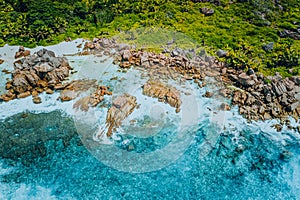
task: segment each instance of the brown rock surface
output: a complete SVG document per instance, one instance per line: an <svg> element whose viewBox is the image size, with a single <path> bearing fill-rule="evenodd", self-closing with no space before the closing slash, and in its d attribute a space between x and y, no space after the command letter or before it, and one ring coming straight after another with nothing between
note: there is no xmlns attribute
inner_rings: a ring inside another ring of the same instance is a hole
<svg viewBox="0 0 300 200"><path fill-rule="evenodd" d="M211 98L213 95L213 93L208 91L206 91L206 93L202 96L204 97Z"/></svg>
<svg viewBox="0 0 300 200"><path fill-rule="evenodd" d="M38 96L38 92L35 90L34 89L31 93L32 97Z"/></svg>
<svg viewBox="0 0 300 200"><path fill-rule="evenodd" d="M80 94L90 89L91 88L96 88L97 86L97 81L95 80L83 79L81 80L75 80L70 82L63 86L63 90L61 91L59 99L62 101L69 101L74 99Z"/></svg>
<svg viewBox="0 0 300 200"><path fill-rule="evenodd" d="M90 97L88 96L84 96L86 97L83 97L78 100L74 103L73 108L80 109L83 111L88 111L89 107L89 101Z"/></svg>
<svg viewBox="0 0 300 200"><path fill-rule="evenodd" d="M220 106L220 110L227 111L231 110L231 109L230 105L226 103L222 103Z"/></svg>
<svg viewBox="0 0 300 200"><path fill-rule="evenodd" d="M31 95L30 91L26 91L26 92L21 93L17 95L17 98L25 98Z"/></svg>
<svg viewBox="0 0 300 200"><path fill-rule="evenodd" d="M111 137L113 133L114 130L121 126L123 120L129 116L133 111L137 105L136 99L137 98L126 93L121 96L117 96L113 101L111 108L108 111L106 121L106 128L105 130L101 130L97 133L96 137L100 137L104 134L106 134L106 136Z"/></svg>
<svg viewBox="0 0 300 200"><path fill-rule="evenodd" d="M48 90L47 88L45 92L48 94L53 94L54 92L54 91L48 88Z"/></svg>
<svg viewBox="0 0 300 200"><path fill-rule="evenodd" d="M10 92L5 93L7 94L3 94L0 96L0 100L2 100L6 102L12 100L16 98L16 94L13 93L9 91Z"/></svg>
<svg viewBox="0 0 300 200"><path fill-rule="evenodd" d="M78 109L79 108L84 111L88 111L89 107L94 107L98 105L98 104L104 100L104 95L112 95L112 92L108 91L108 88L105 86L98 86L96 90L91 94L87 96L81 98L77 101L76 102L73 107Z"/></svg>
<svg viewBox="0 0 300 200"><path fill-rule="evenodd" d="M25 57L30 55L30 51L28 50L24 50L26 49L22 46L20 46L18 52L16 52L15 57L15 59L19 58L24 56Z"/></svg>
<svg viewBox="0 0 300 200"><path fill-rule="evenodd" d="M37 96L34 96L33 99L32 99L35 104L39 104L42 103L41 98Z"/></svg>
<svg viewBox="0 0 300 200"><path fill-rule="evenodd" d="M65 78L69 76L69 71L71 68L68 63L66 59L62 57L56 57L54 52L44 49L42 49L30 56L30 51L20 47L19 51L17 52L16 57L23 56L27 56L14 62L14 70L12 76L11 86L7 87L10 91L11 94L3 95L0 98L0 99L11 100L14 98L20 98L29 94L37 92L42 92L48 87L54 87L54 85L62 82ZM48 93L50 92L48 89Z"/></svg>
<svg viewBox="0 0 300 200"><path fill-rule="evenodd" d="M181 102L180 93L177 89L173 87L163 83L158 80L148 80L143 86L143 94L151 97L158 98L160 102L161 101L167 103L171 106L176 108L176 112L179 112L180 110Z"/></svg>

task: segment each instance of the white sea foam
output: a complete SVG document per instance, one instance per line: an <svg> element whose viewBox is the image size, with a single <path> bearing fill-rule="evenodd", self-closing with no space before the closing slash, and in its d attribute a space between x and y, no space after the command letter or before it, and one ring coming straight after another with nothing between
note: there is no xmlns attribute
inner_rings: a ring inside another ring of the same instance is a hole
<svg viewBox="0 0 300 200"><path fill-rule="evenodd" d="M300 154L293 156L290 162L284 165L283 172L283 176L288 183L291 188L291 189L296 197L300 197Z"/></svg>
<svg viewBox="0 0 300 200"><path fill-rule="evenodd" d="M20 183L13 183L15 182L8 183L2 182L2 178L1 177L7 174L9 174L15 171L15 168L11 167L4 167L2 162L0 159L0 199L7 199L28 200L52 200L57 199L56 197L51 194L52 193L51 189L42 187L37 185Z"/></svg>

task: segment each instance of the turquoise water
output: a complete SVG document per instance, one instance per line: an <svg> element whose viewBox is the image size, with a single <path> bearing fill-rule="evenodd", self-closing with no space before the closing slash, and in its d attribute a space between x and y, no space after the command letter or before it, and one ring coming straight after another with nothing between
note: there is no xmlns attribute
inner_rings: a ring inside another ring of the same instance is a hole
<svg viewBox="0 0 300 200"><path fill-rule="evenodd" d="M1 158L1 176L0 199L296 199L300 197L296 190L300 184L294 181L299 173L295 169L300 165L299 146L291 143L288 148L295 156L285 161L281 155L282 149L262 134L253 134L244 130L244 142L245 150L239 154L235 149L231 135L221 135L215 148L203 159L199 159L199 145L203 142L206 125L199 125L196 135L187 151L174 163L160 170L147 173L136 174L117 171L104 165L92 156L82 144L72 121L67 117L58 117L62 114L56 111L46 114L18 114L7 119L1 123L1 135L19 134L24 140L17 145L22 146L34 131L40 137L33 147L23 146L23 153L16 157ZM2 138L1 141L12 142L13 138ZM47 141L43 142L44 137L49 137ZM6 151L2 146L1 151Z"/></svg>

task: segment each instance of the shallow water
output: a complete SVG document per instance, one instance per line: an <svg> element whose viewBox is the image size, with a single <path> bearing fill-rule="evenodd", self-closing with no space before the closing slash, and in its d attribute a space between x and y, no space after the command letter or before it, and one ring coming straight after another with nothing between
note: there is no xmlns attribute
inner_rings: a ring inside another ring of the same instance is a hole
<svg viewBox="0 0 300 200"><path fill-rule="evenodd" d="M110 166L97 153L98 147L85 138L85 134L90 134L81 126L77 119L83 119L81 115L75 115L72 106L72 102L62 103L56 100L58 94L48 95L42 94L43 103L38 105L33 104L30 97L5 103L0 103L0 144L0 199L300 199L300 167L299 133L284 127L282 132L278 133L270 127L275 121L249 123L238 114L236 106L229 112L218 111L216 107L225 99L211 99L203 98L206 88L198 89L192 84L185 85L192 93L192 97L198 102L192 107L186 106L182 111L197 113L197 122L193 116L180 114L176 115L173 109L152 99L140 95L140 89L136 88L131 80L138 84L139 77L133 75L138 72L133 70L126 74L116 71L117 67L110 64L112 60L100 61L107 58L90 56L68 56L70 63L79 72L70 78L92 77L112 86L118 86L119 91L127 90L135 94L142 104L139 112L132 113L132 118L140 118L145 112L152 119L165 112L169 112L163 127L159 129L155 135L146 135L138 129L133 129L132 134L124 134L120 129L120 135L114 146L122 152L137 153L149 153L167 147L179 134L176 130L176 126L187 124L193 129L183 133L189 134L187 147L176 156L177 150L169 150L160 154L164 158L172 158L163 165L157 165L156 161L149 163L139 158L131 162L131 171L124 166L123 160L109 160ZM96 108L86 120L92 124L83 123L93 130L95 125L105 122L105 108ZM59 46L48 47L54 49L58 55L62 55L64 43ZM68 54L76 53L75 42L70 44ZM123 82L109 80L114 76L124 77ZM141 119L141 127L145 130L146 122L149 118ZM136 166L140 166L146 173L137 173ZM6 49L18 49L6 46L0 49L0 55ZM0 68L7 68L12 57L7 59L7 65L0 65ZM213 83L207 87L213 90ZM179 150L182 146L179 142L177 146ZM111 158L115 158L116 154L111 154ZM124 132L131 130L124 127ZM298 123L291 119L293 125ZM93 121L93 115L98 117ZM5 82L1 79L2 87ZM187 102L191 101L187 95ZM187 119L192 119L192 124Z"/></svg>

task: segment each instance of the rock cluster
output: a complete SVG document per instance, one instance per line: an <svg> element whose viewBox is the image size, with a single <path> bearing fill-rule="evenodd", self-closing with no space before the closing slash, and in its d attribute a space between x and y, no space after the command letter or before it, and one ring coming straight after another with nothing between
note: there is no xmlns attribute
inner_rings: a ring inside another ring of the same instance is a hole
<svg viewBox="0 0 300 200"><path fill-rule="evenodd" d="M233 80L235 85L239 87L242 90L237 90L233 92L232 103L239 105L239 110L240 114L244 115L247 119L256 120L264 120L274 118L285 119L289 115L293 116L297 121L300 115L300 90L299 77L295 77L287 78L283 79L279 74L273 77L268 77L258 76L254 73L250 75L243 72L237 72L234 70L227 70L227 74L229 78Z"/></svg>
<svg viewBox="0 0 300 200"><path fill-rule="evenodd" d="M98 138L106 134L107 137L111 137L113 133L117 128L121 126L123 120L129 116L134 110L137 106L136 97L130 95L125 93L124 95L118 96L114 99L111 107L108 111L106 121L106 125L105 129L99 131L96 136Z"/></svg>
<svg viewBox="0 0 300 200"><path fill-rule="evenodd" d="M168 79L179 80L192 80L201 87L205 87L205 76L213 77L218 81L216 86L222 86L224 82L228 85L234 85L236 89L229 87L220 89L220 95L232 99L232 104L239 106L240 113L250 120L262 120L274 118L284 119L288 115L292 115L297 120L299 116L299 77L288 78L284 79L278 75L273 77L264 77L263 75L257 74L251 68L246 72L240 69L227 68L224 63L218 62L215 57L207 56L205 54L198 55L193 51L188 51L177 48L170 50L166 49L164 53L159 54L132 49L127 45L118 45L114 40L102 39L94 39L93 42L86 44L86 48L91 52L97 52L98 50L107 51L112 49L116 49L114 64L118 63L121 68L126 69L133 66L146 72L145 77L151 77L162 80ZM220 50L216 53L220 57L227 56L226 52ZM223 104L220 109L225 110L229 110L231 106ZM210 92L203 96L210 97L216 96Z"/></svg>
<svg viewBox="0 0 300 200"><path fill-rule="evenodd" d="M42 49L30 56L27 56L18 60L14 62L14 70L12 73L12 80L7 82L6 85L7 93L0 96L0 99L7 101L17 98L23 98L32 95L34 98L39 93L46 91L49 93L59 84L63 81L69 76L69 72L71 68L66 58L62 57L56 57L54 52L44 49ZM39 102L37 98L33 102Z"/></svg>
<svg viewBox="0 0 300 200"><path fill-rule="evenodd" d="M139 51L133 51L125 50L120 52L120 56L116 58L116 62L120 62L119 66L122 68L128 68L132 66L138 67L146 72L148 76L163 79L169 79L178 80L178 79L203 81L206 76L210 76L215 77L220 75L218 68L220 64L216 62L216 59L209 57L195 57L195 59L188 59L184 52L178 52L174 49L171 53L171 56L168 56L162 53L161 54L157 54L149 52Z"/></svg>
<svg viewBox="0 0 300 200"><path fill-rule="evenodd" d="M162 102L167 103L171 106L176 108L176 113L180 112L181 100L180 96L180 92L175 88L166 84L164 84L158 80L148 80L143 86L143 94L151 97L158 98L158 100Z"/></svg>
<svg viewBox="0 0 300 200"><path fill-rule="evenodd" d="M60 94L59 99L62 101L69 101L74 99L80 95L83 92L87 91L92 88L96 88L98 86L97 81L98 80L83 79L81 80L74 80L70 82L63 85L61 84L56 86L55 90L62 90Z"/></svg>
<svg viewBox="0 0 300 200"><path fill-rule="evenodd" d="M81 54L85 55L88 54L98 54L103 52L105 56L106 55L111 55L112 52L109 50L113 49L117 49L121 48L122 45L121 44L117 44L115 40L114 39L102 38L94 38L93 41L89 42L86 42L84 46L84 50ZM127 44L126 46L128 46Z"/></svg>
<svg viewBox="0 0 300 200"><path fill-rule="evenodd" d="M112 95L112 92L108 91L108 88L105 86L97 86L96 90L89 95L83 97L76 101L73 107L78 109L79 108L83 111L89 111L87 110L91 107L95 107L101 102L104 100L104 95Z"/></svg>
<svg viewBox="0 0 300 200"><path fill-rule="evenodd" d="M187 51L177 48L170 50L166 49L165 53L158 54L141 50L135 51L129 45L116 43L115 39L100 38L96 38L91 42L86 42L85 45L84 50L81 54L85 55L90 54L115 56L114 64L120 63L118 64L123 70L133 66L138 67L146 72L147 76L160 78L177 80L182 78L186 80L191 80L195 79L203 81L205 76L209 76L216 77L220 75L219 68L224 64L218 62L215 57L205 55L201 56L197 55L195 51L191 50ZM194 57L191 59L187 58L189 57ZM169 57L166 53L170 54Z"/></svg>

